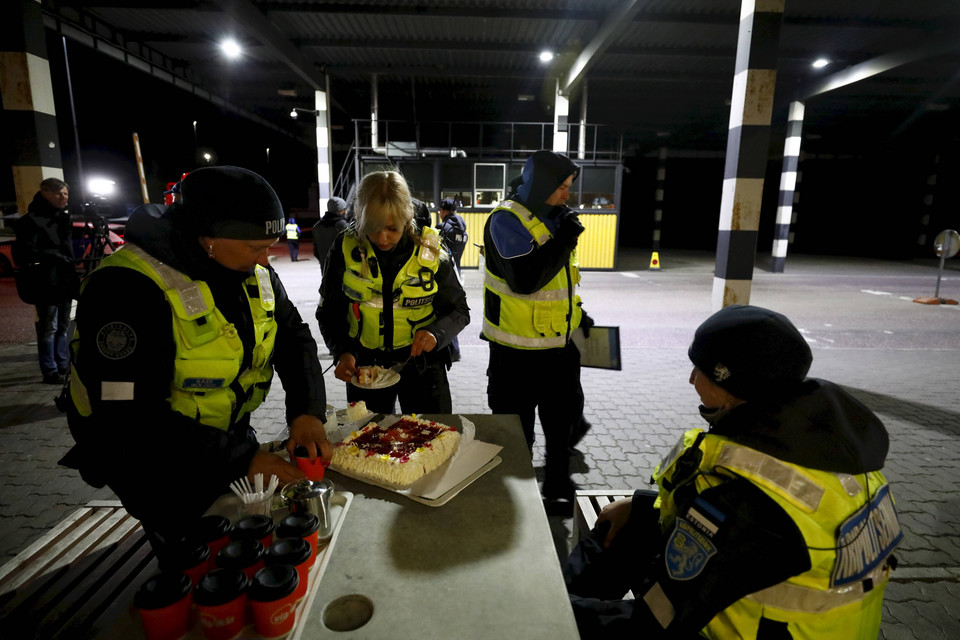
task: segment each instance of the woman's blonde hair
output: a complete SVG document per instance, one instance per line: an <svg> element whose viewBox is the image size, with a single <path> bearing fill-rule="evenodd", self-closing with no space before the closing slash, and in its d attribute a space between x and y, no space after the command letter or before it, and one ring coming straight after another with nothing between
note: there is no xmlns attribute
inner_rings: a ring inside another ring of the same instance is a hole
<svg viewBox="0 0 960 640"><path fill-rule="evenodd" d="M356 230L359 235L365 237L381 230L392 216L397 226L403 228L406 234L412 238L416 236L412 198L406 181L398 171L376 171L368 174L362 179L358 188L354 204Z"/></svg>

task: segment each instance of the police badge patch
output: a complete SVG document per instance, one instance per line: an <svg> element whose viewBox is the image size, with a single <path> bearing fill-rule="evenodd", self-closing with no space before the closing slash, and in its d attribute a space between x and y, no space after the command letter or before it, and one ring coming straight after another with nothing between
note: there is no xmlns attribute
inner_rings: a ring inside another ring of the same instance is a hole
<svg viewBox="0 0 960 640"><path fill-rule="evenodd" d="M667 541L665 552L665 562L668 575L673 579L679 581L690 580L698 576L702 571L710 557L716 554L717 550L709 538L700 532L691 524L681 518L677 518L675 529Z"/></svg>
<svg viewBox="0 0 960 640"><path fill-rule="evenodd" d="M137 337L133 329L127 324L120 322L112 322L103 326L97 334L97 341L98 349L103 356L109 359L116 360L123 359L132 353L136 347Z"/></svg>

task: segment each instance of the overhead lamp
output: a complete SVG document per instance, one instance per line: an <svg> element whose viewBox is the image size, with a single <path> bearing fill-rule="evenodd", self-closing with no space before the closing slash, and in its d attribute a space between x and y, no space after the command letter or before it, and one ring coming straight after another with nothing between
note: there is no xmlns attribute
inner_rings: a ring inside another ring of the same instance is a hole
<svg viewBox="0 0 960 640"><path fill-rule="evenodd" d="M298 113L296 109L292 109L289 115L291 119L297 119L298 117Z"/></svg>
<svg viewBox="0 0 960 640"><path fill-rule="evenodd" d="M554 52L547 50L543 50L539 55L539 60L543 63L547 63L554 59Z"/></svg>
<svg viewBox="0 0 960 640"><path fill-rule="evenodd" d="M819 69L824 67L831 63L830 61L824 58L819 58L812 63L812 67Z"/></svg>
<svg viewBox="0 0 960 640"><path fill-rule="evenodd" d="M242 53L242 49L235 39L229 38L224 40L220 43L220 47L226 57L230 59L235 59L241 56Z"/></svg>

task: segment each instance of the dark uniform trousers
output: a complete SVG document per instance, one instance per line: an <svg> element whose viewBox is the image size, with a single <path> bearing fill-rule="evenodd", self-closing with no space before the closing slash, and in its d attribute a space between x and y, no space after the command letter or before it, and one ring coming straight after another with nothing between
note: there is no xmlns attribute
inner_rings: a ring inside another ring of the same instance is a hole
<svg viewBox="0 0 960 640"><path fill-rule="evenodd" d="M445 414L453 414L449 383L445 373L446 366L442 363L424 364L411 359L400 372L400 381L395 385L382 389L362 389L347 383L347 402L364 401L368 410L375 413L394 414L398 395L402 412L406 414L416 413Z"/></svg>

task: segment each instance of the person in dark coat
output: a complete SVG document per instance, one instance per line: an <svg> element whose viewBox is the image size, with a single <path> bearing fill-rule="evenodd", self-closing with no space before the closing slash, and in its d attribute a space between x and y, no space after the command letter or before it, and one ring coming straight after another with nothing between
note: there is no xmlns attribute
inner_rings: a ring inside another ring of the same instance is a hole
<svg viewBox="0 0 960 640"><path fill-rule="evenodd" d="M460 269L460 263L468 238L465 221L457 212L457 206L453 198L446 198L441 201L440 214L441 219L437 226L448 250L453 258L458 270Z"/></svg>
<svg viewBox="0 0 960 640"><path fill-rule="evenodd" d="M249 417L267 396L276 371L285 393L288 453L303 445L311 458L331 459L333 449L325 434L326 394L315 341L267 259L269 250L284 233L284 213L275 192L261 176L242 168L225 166L197 169L181 182L181 201L165 209L145 204L129 218L125 246L109 256L84 281L77 309L77 334L74 341L68 421L76 445L60 463L78 470L91 486L111 486L130 514L141 520L159 554L191 528L218 497L229 492L230 482L262 472L265 484L274 475L282 485L305 477L296 466L275 454L261 451Z"/></svg>
<svg viewBox="0 0 960 640"><path fill-rule="evenodd" d="M313 251L321 266L321 272L325 271L327 255L335 239L348 227L347 214L348 208L346 203L342 198L333 197L328 200L326 213L313 227L312 231L313 243Z"/></svg>
<svg viewBox="0 0 960 640"><path fill-rule="evenodd" d="M43 383L62 384L69 365L68 342L68 331L72 301L78 294L79 278L76 272L70 216L66 209L69 197L68 184L56 178L48 178L43 181L28 208L28 213L16 222L15 262L20 270L17 277L18 292L24 301L35 305L38 354Z"/></svg>

